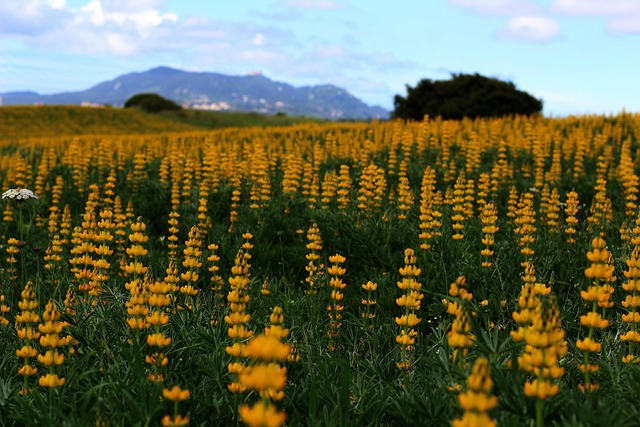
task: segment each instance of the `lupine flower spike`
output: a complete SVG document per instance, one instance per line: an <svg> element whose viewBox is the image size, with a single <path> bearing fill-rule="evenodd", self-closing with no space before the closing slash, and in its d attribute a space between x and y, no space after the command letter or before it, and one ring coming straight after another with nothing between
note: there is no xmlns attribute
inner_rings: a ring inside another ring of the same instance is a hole
<svg viewBox="0 0 640 427"><path fill-rule="evenodd" d="M519 368L530 373L534 376L524 386L525 396L536 398L536 411L537 425L542 427L542 412L544 400L558 393L559 384L553 382L563 376L565 370L559 366L559 360L567 353L567 345L564 339L565 333L561 326L560 316L555 298L551 295L541 297L540 302L533 313L531 326L526 329L525 336L526 346L523 353L518 359Z"/></svg>
<svg viewBox="0 0 640 427"><path fill-rule="evenodd" d="M35 311L38 305L38 303L35 297L35 293L32 282L28 281L25 287L21 294L22 300L18 303L21 313L16 316L16 329L18 337L23 343L22 347L16 351L16 355L24 360L23 366L19 368L18 374L24 376L24 384L20 393L30 393L28 377L37 374L37 368L32 365L30 360L36 357L37 351L33 344L42 335L35 325L39 322L40 317Z"/></svg>
<svg viewBox="0 0 640 427"><path fill-rule="evenodd" d="M490 374L489 363L487 357L481 357L476 360L473 366L471 374L467 377L467 389L459 394L458 399L460 405L464 411L462 418L454 419L452 423L452 427L493 427L497 424L491 419L487 413L496 407L498 403L497 397L491 395L493 384Z"/></svg>
<svg viewBox="0 0 640 427"><path fill-rule="evenodd" d="M319 262L320 256L319 252L322 250L322 241L319 230L316 224L314 223L307 232L307 238L308 242L306 247L309 251L306 257L308 264L305 268L308 274L304 281L309 285L308 294L313 295L317 294L318 278L319 273L323 268L323 264Z"/></svg>
<svg viewBox="0 0 640 427"><path fill-rule="evenodd" d="M463 276L459 276L454 283L450 284L449 295L454 298L459 298L462 302L454 301L448 302L448 313L455 316L450 330L448 333L448 344L453 350L451 357L452 362L457 364L462 367L466 366L465 358L469 348L473 345L475 338L471 332L471 314L466 301L471 301L473 296L466 288L466 278Z"/></svg>
<svg viewBox="0 0 640 427"><path fill-rule="evenodd" d="M187 425L189 422L188 416L180 415L178 409L179 402L187 400L190 398L190 391L187 389L182 389L179 385L175 385L171 388L164 388L162 394L163 398L173 403L173 414L171 415L167 414L162 418L161 423L163 427L179 427Z"/></svg>
<svg viewBox="0 0 640 427"><path fill-rule="evenodd" d="M329 261L333 264L326 270L330 277L331 298L330 303L327 307L328 313L330 319L328 332L329 340L328 349L332 352L336 351L338 347L337 341L342 323L342 312L344 308L343 301L344 295L342 291L346 286L341 277L346 273L346 269L340 266L347 260L344 256L337 254L329 257Z"/></svg>
<svg viewBox="0 0 640 427"><path fill-rule="evenodd" d="M500 230L496 225L498 212L493 203L487 203L482 207L481 218L483 235L482 240L484 247L481 251L481 254L483 258L481 266L487 268L491 267L493 264L491 260L494 254L494 250L492 248L495 242L494 237L495 233Z"/></svg>
<svg viewBox="0 0 640 427"><path fill-rule="evenodd" d="M396 342L399 344L401 352L401 360L397 362L397 366L401 371L406 372L412 367L412 361L410 356L410 352L415 342L417 332L414 328L421 320L416 314L420 308L421 301L423 297L421 290L422 285L417 281L417 277L421 274L421 269L416 266L416 258L412 249L408 248L404 253L405 266L399 269L402 280L397 283L398 288L404 292L402 296L396 299L396 304L403 310L403 314L399 317L395 317L395 323L401 327L400 334L396 336Z"/></svg>
<svg viewBox="0 0 640 427"><path fill-rule="evenodd" d="M164 335L161 328L169 322L169 316L166 311L171 301L170 292L170 286L164 282L158 281L151 283L151 279L147 279L147 289L149 293L148 304L151 309L145 318L146 324L153 328L153 332L147 338L147 343L151 353L145 356L145 362L151 366L153 371L148 377L155 382L160 382L164 381L165 377L163 370L168 363L168 359L165 355L164 348L168 346L171 342L171 338Z"/></svg>
<svg viewBox="0 0 640 427"><path fill-rule="evenodd" d="M228 389L235 394L242 393L244 390L243 386L239 381L239 376L246 367L242 358L244 350L246 346L246 340L253 336L253 331L246 326L252 316L247 312L247 306L250 299L248 292L248 287L250 282L249 275L249 267L245 258L242 250L239 250L236 256L234 264L232 268L232 277L228 279L231 289L227 296L230 312L225 318L225 322L229 325L228 332L228 337L232 340L232 344L224 349L227 354L234 357L233 361L229 363L227 369L234 376L234 380L228 385Z"/></svg>
<svg viewBox="0 0 640 427"><path fill-rule="evenodd" d="M198 226L193 226L188 233L188 240L185 242L184 257L182 264L186 271L182 273L180 277L185 284L180 287L180 294L185 297L185 306L192 310L196 308L195 303L195 297L199 292L196 286L199 276L199 272L202 265L201 259L202 253L201 249L202 241Z"/></svg>
<svg viewBox="0 0 640 427"><path fill-rule="evenodd" d="M5 317L6 313L10 313L10 307L5 304L5 295L0 294L0 326L4 326L9 325L9 320Z"/></svg>
<svg viewBox="0 0 640 427"><path fill-rule="evenodd" d="M628 269L623 273L627 280L621 287L628 293L622 302L622 306L627 310L627 313L622 315L622 321L629 324L629 330L620 336L620 340L629 343L628 354L621 359L625 363L636 363L640 362L637 352L637 347L640 342L640 333L638 330L638 323L640 323L640 313L638 309L640 306L640 246L635 246L631 256L626 262Z"/></svg>
<svg viewBox="0 0 640 427"><path fill-rule="evenodd" d="M284 319L281 307L275 307L270 317L270 326L265 329L264 333L257 336L250 340L243 352L253 363L240 372L239 381L243 389L252 389L258 392L260 399L253 405L244 404L239 409L240 419L249 426L270 426L277 427L283 425L286 419L286 413L278 410L274 403L284 398L284 391L287 381L287 368L279 365L288 359L291 351L291 346L280 341L288 335L288 330L281 327Z"/></svg>
<svg viewBox="0 0 640 427"><path fill-rule="evenodd" d="M581 391L592 392L599 388L599 384L593 382L593 376L599 369L599 365L593 362L592 356L601 351L601 344L594 339L595 329L603 329L609 326L609 322L598 311L599 307L608 307L612 289L607 282L613 278L614 266L610 264L610 254L606 247L605 241L600 237L595 237L592 242L592 250L587 252L587 257L591 264L585 271L585 276L593 282L586 290L581 291L581 296L584 301L591 304L590 312L580 318L581 325L588 328L587 337L577 340L576 345L583 352L584 362L578 367L584 376L584 383L579 385Z"/></svg>
<svg viewBox="0 0 640 427"><path fill-rule="evenodd" d="M44 323L40 324L38 329L42 334L39 341L44 353L38 356L38 361L47 367L49 372L39 378L39 386L52 388L64 386L65 382L65 378L58 375L56 368L64 362L64 354L58 352L58 347L65 345L65 340L60 339L60 334L63 328L63 324L60 320L60 314L54 301L50 300L46 306L43 316Z"/></svg>
<svg viewBox="0 0 640 427"><path fill-rule="evenodd" d="M367 292L366 298L363 298L361 302L364 307L364 310L361 315L367 323L367 328L372 330L373 325L369 322L376 317L375 307L377 303L375 292L378 287L377 283L369 281L361 286L363 290Z"/></svg>

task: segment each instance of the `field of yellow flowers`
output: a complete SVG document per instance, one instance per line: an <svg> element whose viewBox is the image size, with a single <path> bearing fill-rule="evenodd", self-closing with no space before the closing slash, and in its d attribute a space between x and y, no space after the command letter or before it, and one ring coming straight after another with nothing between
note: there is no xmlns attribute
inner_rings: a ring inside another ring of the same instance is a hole
<svg viewBox="0 0 640 427"><path fill-rule="evenodd" d="M0 143L0 176L3 183L0 213L0 425L139 426L159 425L340 426L494 426L638 426L640 422L640 243L639 159L640 115L625 113L613 116L511 118L453 121L334 123L149 135L28 138Z"/></svg>

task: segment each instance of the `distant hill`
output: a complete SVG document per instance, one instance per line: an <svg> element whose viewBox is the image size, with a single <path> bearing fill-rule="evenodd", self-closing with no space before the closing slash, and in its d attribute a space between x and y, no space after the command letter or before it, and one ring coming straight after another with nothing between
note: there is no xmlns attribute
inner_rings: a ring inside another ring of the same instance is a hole
<svg viewBox="0 0 640 427"><path fill-rule="evenodd" d="M233 76L209 72L189 72L167 67L158 67L147 71L122 75L110 81L100 83L84 91L72 92L44 95L29 91L0 93L3 105L47 104L68 105L92 104L122 106L127 99L135 94L149 92L158 94L189 108L223 111L250 111L265 114L285 113L289 115L313 117L327 119L387 119L390 113L382 107L369 106L343 89L333 85L294 87L286 83L273 81L262 75Z"/></svg>

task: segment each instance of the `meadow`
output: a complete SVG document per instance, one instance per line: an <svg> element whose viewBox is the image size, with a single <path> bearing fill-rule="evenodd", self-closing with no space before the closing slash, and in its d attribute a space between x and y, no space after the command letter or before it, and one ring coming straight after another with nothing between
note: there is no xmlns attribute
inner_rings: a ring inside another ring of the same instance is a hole
<svg viewBox="0 0 640 427"><path fill-rule="evenodd" d="M0 425L139 426L159 425L428 426L636 426L640 424L640 311L640 232L638 166L640 115L625 114L558 118L530 117L451 121L425 118L422 122L319 123L121 135L86 131L82 135L24 134L0 140L1 213L0 234Z"/></svg>
<svg viewBox="0 0 640 427"><path fill-rule="evenodd" d="M15 142L22 139L45 138L56 136L70 137L75 136L108 136L181 133L233 127L284 126L315 121L309 118L280 115L262 115L255 113L231 112L221 112L186 109L178 111L164 111L157 113L149 113L138 108L86 107L67 105L50 105L32 106L10 105L0 107L0 140Z"/></svg>

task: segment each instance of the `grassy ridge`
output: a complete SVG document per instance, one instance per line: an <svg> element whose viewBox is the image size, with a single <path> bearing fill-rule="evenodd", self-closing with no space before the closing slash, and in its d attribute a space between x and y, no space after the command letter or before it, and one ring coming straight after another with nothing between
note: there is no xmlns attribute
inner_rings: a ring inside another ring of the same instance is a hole
<svg viewBox="0 0 640 427"><path fill-rule="evenodd" d="M160 113L165 118L199 127L199 128L218 129L232 127L273 126L285 126L310 122L318 122L322 120L305 117L299 117L283 115L265 115L254 112L218 112L188 109L178 111L167 111Z"/></svg>
<svg viewBox="0 0 640 427"><path fill-rule="evenodd" d="M265 126L286 125L308 121L308 119L283 116L266 116L255 113L227 113L190 110L152 114L135 109L103 108L90 108L75 106L5 106L0 109L0 140L13 140L25 138L41 138L53 135L62 136L87 135L114 135L147 134L174 132L183 132L230 127Z"/></svg>
<svg viewBox="0 0 640 427"><path fill-rule="evenodd" d="M127 110L112 108L87 108L76 106L5 106L0 109L0 127L3 131L0 138L7 139L19 139L27 136L32 138L49 137L53 134L60 136L103 134L109 135L128 134L143 134L165 132L181 132L198 130L198 127L161 116L149 114L138 110Z"/></svg>

